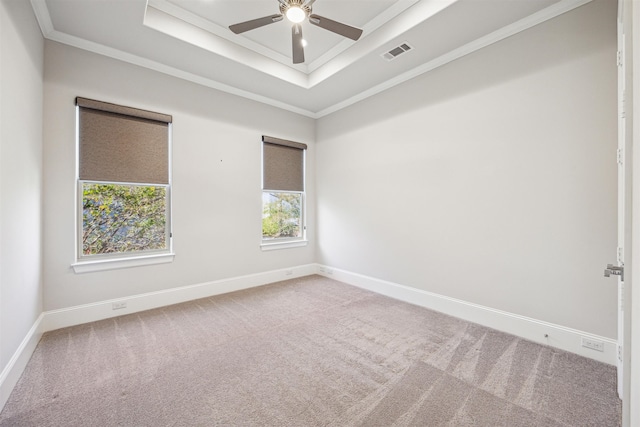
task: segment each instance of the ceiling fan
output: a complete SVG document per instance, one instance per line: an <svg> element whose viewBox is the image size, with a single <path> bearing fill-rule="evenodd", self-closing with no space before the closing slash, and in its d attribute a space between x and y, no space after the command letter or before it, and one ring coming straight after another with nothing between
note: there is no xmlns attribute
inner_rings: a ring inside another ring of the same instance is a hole
<svg viewBox="0 0 640 427"><path fill-rule="evenodd" d="M319 27L356 41L360 38L363 30L326 18L312 13L312 4L317 0L278 0L280 13L235 24L228 27L234 34L238 34L248 31L283 20L285 16L293 23L292 30L292 56L294 64L304 63L304 51L301 22L307 17L310 23Z"/></svg>

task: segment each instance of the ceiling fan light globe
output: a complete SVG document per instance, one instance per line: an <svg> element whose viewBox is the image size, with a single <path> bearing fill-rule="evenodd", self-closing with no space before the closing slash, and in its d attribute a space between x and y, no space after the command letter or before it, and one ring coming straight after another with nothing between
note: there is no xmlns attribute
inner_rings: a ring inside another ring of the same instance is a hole
<svg viewBox="0 0 640 427"><path fill-rule="evenodd" d="M295 6L289 8L286 12L287 19L294 23L299 23L303 21L305 19L306 15L305 11L299 7Z"/></svg>

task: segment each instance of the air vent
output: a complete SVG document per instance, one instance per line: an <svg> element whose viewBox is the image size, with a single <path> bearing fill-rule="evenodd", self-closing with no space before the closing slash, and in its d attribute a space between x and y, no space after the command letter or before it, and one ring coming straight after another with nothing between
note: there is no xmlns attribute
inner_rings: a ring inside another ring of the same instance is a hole
<svg viewBox="0 0 640 427"><path fill-rule="evenodd" d="M388 61L390 61L396 58L406 52L414 48L407 43L405 42L400 45L382 54L381 56Z"/></svg>

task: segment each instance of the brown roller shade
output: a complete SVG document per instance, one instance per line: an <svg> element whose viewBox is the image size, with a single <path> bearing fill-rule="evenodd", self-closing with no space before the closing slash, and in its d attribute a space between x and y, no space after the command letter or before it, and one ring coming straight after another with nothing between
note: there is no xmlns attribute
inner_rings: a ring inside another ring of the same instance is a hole
<svg viewBox="0 0 640 427"><path fill-rule="evenodd" d="M152 120L167 123L172 123L172 116L165 114L129 107L119 105L85 98L77 97L75 102L78 106L87 108L129 116Z"/></svg>
<svg viewBox="0 0 640 427"><path fill-rule="evenodd" d="M307 150L307 145L303 143L296 142L277 138L263 135L262 140L266 143L285 146L293 148L297 148L303 150Z"/></svg>
<svg viewBox="0 0 640 427"><path fill-rule="evenodd" d="M304 191L304 152L306 145L304 144L263 136L263 190L290 191Z"/></svg>
<svg viewBox="0 0 640 427"><path fill-rule="evenodd" d="M159 184L169 184L169 125L172 116L81 98L76 98L79 109L79 178L83 180Z"/></svg>

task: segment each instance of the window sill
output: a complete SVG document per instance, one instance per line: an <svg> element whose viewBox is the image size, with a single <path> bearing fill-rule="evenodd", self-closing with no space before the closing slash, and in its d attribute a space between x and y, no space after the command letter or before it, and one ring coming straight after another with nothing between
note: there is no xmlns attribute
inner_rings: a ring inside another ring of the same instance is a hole
<svg viewBox="0 0 640 427"><path fill-rule="evenodd" d="M77 274L110 270L127 268L150 265L165 263L169 263L173 261L175 254L171 253L164 254L160 254L123 258L105 259L86 261L80 261L71 265L73 268L75 273Z"/></svg>
<svg viewBox="0 0 640 427"><path fill-rule="evenodd" d="M262 251L267 251L284 249L307 246L308 242L307 240L299 240L297 241L293 241L266 243L262 243L261 246Z"/></svg>

